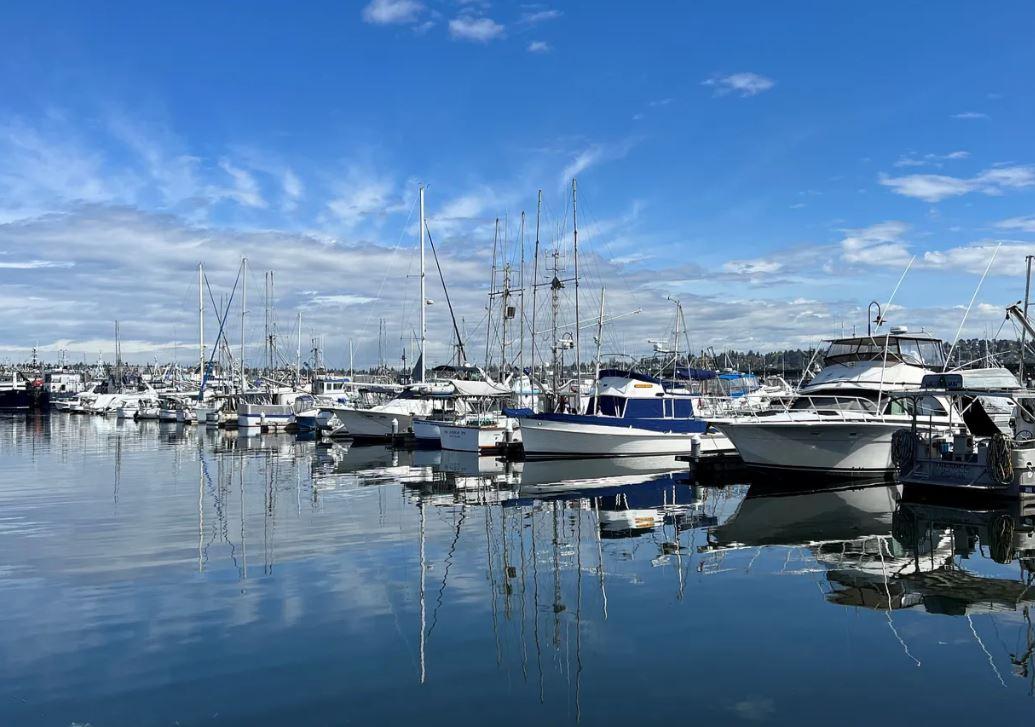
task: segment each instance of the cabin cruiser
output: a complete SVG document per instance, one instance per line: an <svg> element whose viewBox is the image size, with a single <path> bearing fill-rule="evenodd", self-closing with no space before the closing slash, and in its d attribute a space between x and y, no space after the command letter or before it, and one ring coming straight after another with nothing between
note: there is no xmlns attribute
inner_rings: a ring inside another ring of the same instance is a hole
<svg viewBox="0 0 1035 727"><path fill-rule="evenodd" d="M579 412L534 413L528 409L507 411L518 420L525 454L530 457L567 457L618 456L689 453L693 436L700 440L703 454L717 453L733 449L728 440L710 426L707 420L700 417L696 409L701 397L690 392L684 383L667 381L632 370L604 369L600 373L583 410Z"/></svg>
<svg viewBox="0 0 1035 727"><path fill-rule="evenodd" d="M822 370L784 407L713 421L731 441L745 464L754 468L832 473L844 476L888 475L894 468L891 455L892 437L897 430L909 424L911 418L904 401L892 395L919 388L924 376L946 366L942 340L925 333L910 333L906 327L894 327L887 333L840 338L829 341ZM915 400L926 426L936 426L948 423L948 402L937 396L926 396Z"/></svg>

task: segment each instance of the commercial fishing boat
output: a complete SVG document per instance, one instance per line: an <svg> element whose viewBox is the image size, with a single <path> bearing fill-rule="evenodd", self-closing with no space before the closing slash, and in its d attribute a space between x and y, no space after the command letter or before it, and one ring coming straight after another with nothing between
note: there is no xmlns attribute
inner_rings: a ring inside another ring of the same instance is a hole
<svg viewBox="0 0 1035 727"><path fill-rule="evenodd" d="M11 373L0 378L0 411L35 411L46 410L49 405L50 393L41 380L30 380L18 371L12 371Z"/></svg>

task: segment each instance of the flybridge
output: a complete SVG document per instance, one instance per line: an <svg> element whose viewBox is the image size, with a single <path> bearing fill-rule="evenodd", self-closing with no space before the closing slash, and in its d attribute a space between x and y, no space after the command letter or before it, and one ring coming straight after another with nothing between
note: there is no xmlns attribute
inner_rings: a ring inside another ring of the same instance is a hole
<svg viewBox="0 0 1035 727"><path fill-rule="evenodd" d="M825 364L831 364L858 361L888 360L890 362L899 362L934 369L943 367L945 362L944 344L941 340L924 332L908 333L906 329L896 327L889 333L848 337L828 340L830 344L825 354Z"/></svg>

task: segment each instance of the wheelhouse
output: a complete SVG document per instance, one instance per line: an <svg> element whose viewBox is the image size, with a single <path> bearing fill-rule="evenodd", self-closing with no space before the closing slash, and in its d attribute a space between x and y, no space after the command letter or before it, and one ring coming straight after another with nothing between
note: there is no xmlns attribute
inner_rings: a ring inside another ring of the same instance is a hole
<svg viewBox="0 0 1035 727"><path fill-rule="evenodd" d="M857 362L884 361L922 367L934 370L942 368L946 361L943 341L925 333L909 333L901 328L895 328L891 333L850 337L830 340L824 358L824 365L843 364Z"/></svg>

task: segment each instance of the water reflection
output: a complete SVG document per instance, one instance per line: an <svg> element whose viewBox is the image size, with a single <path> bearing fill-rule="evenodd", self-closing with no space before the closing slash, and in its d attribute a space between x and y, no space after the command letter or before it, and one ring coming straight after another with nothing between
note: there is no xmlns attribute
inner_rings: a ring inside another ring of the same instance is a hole
<svg viewBox="0 0 1035 727"><path fill-rule="evenodd" d="M824 721L839 694L846 687L827 665L841 659L858 666L858 687L907 705L906 695L923 696L927 716L980 718L982 700L994 697L1004 714L1030 713L1035 639L1030 621L1035 543L1031 518L1016 509L925 501L894 485L829 484L821 489L765 482L691 483L684 465L666 457L520 462L452 453L300 440L285 434L240 435L232 431L59 415L0 419L0 451L6 470L0 486L0 583L6 598L0 621L0 719L4 723L192 723L211 719L252 724L294 722L403 722L456 712L457 686L463 684L463 721L605 722L685 716L688 702L709 723L761 719ZM643 700L615 700L634 689ZM674 691L670 675L686 675Z"/></svg>

